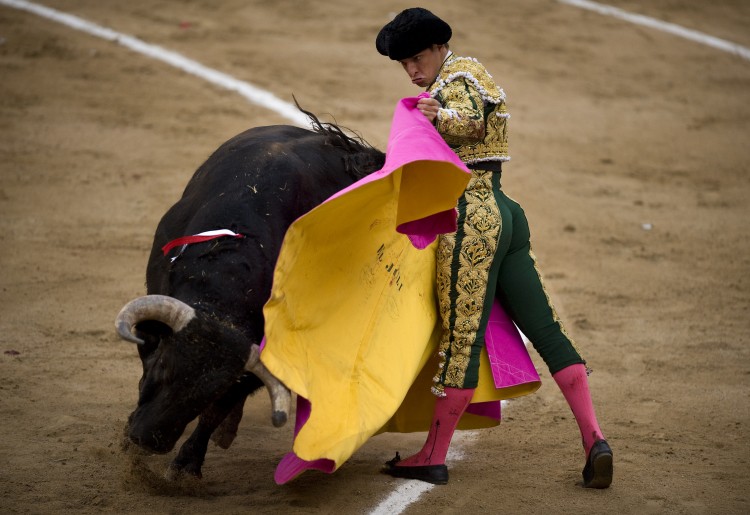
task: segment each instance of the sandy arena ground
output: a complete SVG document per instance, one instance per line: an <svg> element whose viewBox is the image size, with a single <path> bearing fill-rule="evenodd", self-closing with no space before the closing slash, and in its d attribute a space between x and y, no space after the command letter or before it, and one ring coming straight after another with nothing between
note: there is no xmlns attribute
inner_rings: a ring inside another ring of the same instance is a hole
<svg viewBox="0 0 750 515"><path fill-rule="evenodd" d="M509 95L512 161L503 176L504 189L524 206L531 223L535 250L557 308L595 372L590 379L600 421L615 453L615 482L608 491L586 491L579 486L583 455L575 422L542 362L533 354L544 384L538 394L511 402L500 427L458 437L463 456L451 461L451 484L425 492L405 513L530 513L737 514L750 512L750 278L749 214L750 61L694 42L548 0L424 2L454 26L453 50L481 59ZM395 450L408 451L420 445L423 435L381 435L371 440L332 477L312 472L281 488L271 479L277 460L289 449L292 427L272 428L265 393L249 400L237 440L229 450L210 447L202 480L167 484L159 478L172 455L131 460L118 449L123 426L136 401L140 365L135 348L115 337L112 321L123 303L144 293L145 264L157 220L178 197L193 171L220 143L248 127L287 122L278 115L184 73L118 46L22 11L0 5L0 457L0 513L367 513L402 483L376 472ZM44 0L47 5L163 46L266 89L289 102L293 93L306 108L357 131L377 147L385 145L393 106L400 97L418 94L398 66L377 54L373 42L378 29L407 4L392 1L212 0L101 2L97 0ZM611 4L750 46L750 3L740 0L611 0Z"/></svg>

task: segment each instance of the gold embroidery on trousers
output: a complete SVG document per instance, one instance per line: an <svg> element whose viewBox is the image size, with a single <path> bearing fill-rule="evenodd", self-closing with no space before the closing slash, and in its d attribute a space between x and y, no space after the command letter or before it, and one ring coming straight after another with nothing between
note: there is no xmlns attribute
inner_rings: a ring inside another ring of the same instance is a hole
<svg viewBox="0 0 750 515"><path fill-rule="evenodd" d="M444 386L462 388L471 356L471 348L476 340L484 307L490 270L498 245L502 227L502 220L493 192L491 171L474 170L465 194L466 207L464 224L460 229L463 234L457 265L453 259L456 242L456 233L441 235L437 253L437 289L443 329L439 349L441 359L440 368L434 379L433 393L439 396L444 395ZM455 309L451 304L451 275L455 273Z"/></svg>

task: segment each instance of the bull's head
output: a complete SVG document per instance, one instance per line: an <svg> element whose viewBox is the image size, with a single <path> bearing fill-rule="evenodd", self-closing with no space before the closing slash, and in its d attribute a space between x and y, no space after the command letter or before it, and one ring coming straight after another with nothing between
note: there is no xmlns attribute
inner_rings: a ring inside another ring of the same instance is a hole
<svg viewBox="0 0 750 515"><path fill-rule="evenodd" d="M246 370L252 372L264 381L271 395L273 406L273 424L279 426L286 422L290 401L290 393L260 362L257 345L250 345L246 336L236 329L174 298L160 295L149 295L131 301L119 313L115 324L120 338L137 344L143 367L143 374L140 381L138 406L129 419L128 435L132 442L147 450L161 453L170 451L184 431L186 426L233 385Z"/></svg>

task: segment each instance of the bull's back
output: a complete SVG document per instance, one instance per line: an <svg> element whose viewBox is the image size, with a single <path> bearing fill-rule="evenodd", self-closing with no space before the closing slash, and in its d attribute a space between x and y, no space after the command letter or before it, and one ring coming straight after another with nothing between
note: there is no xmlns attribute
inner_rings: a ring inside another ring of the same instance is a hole
<svg viewBox="0 0 750 515"><path fill-rule="evenodd" d="M174 296L192 304L196 302L213 306L222 313L243 307L243 315L259 321L261 307L270 293L273 267L287 228L295 220L336 192L354 182L357 176L347 169L344 149L326 143L325 136L308 130L289 126L272 126L251 129L236 136L219 147L194 174L185 189L182 197L163 217L157 228L147 273L148 292ZM209 244L203 243L187 249L174 263L161 254L160 248L173 239L215 229L229 229L246 237L240 240L225 239Z"/></svg>
<svg viewBox="0 0 750 515"><path fill-rule="evenodd" d="M197 197L204 199L225 194L229 191L245 188L255 195L258 190L273 192L275 188L306 186L317 183L330 183L332 179L335 184L350 182L340 165L341 161L341 152L332 147L326 148L324 136L311 131L291 126L269 126L251 129L236 136L220 146L195 173L187 185L182 197ZM315 196L316 192L311 190L310 195Z"/></svg>

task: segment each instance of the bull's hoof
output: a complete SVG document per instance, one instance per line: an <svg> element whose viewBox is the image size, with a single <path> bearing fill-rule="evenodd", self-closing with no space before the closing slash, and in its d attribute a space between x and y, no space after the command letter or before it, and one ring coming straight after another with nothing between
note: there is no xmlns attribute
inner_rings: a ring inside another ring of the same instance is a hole
<svg viewBox="0 0 750 515"><path fill-rule="evenodd" d="M285 425L287 421L288 417L287 413L283 411L274 411L272 414L272 424L276 427L281 427Z"/></svg>

